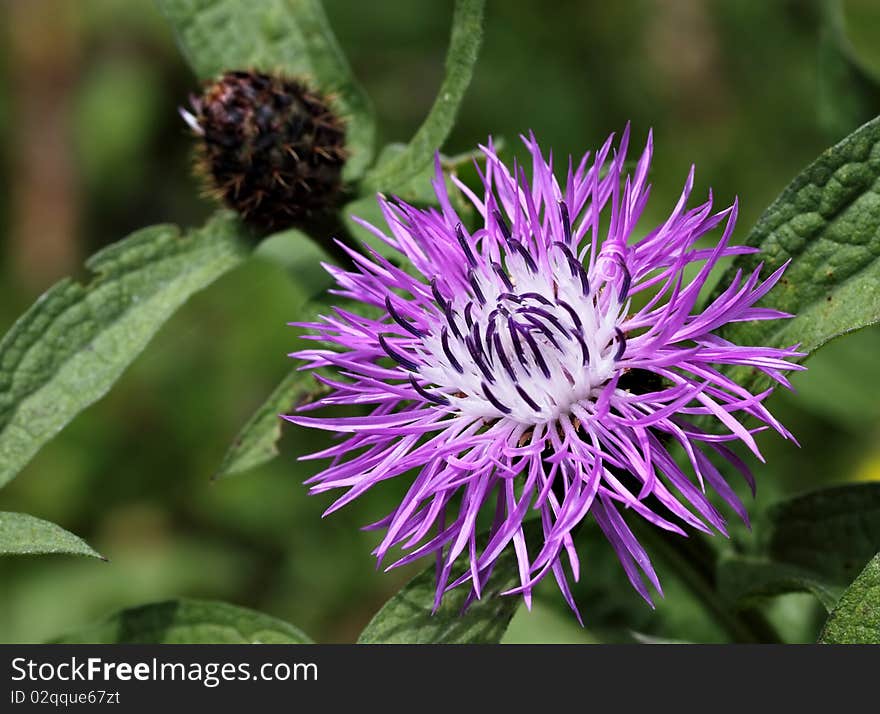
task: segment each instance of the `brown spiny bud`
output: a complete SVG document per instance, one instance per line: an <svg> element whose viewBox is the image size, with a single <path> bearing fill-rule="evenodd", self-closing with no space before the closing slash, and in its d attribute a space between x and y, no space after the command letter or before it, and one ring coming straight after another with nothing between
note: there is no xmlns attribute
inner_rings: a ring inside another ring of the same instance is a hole
<svg viewBox="0 0 880 714"><path fill-rule="evenodd" d="M325 98L311 90L302 82L291 78L247 71L230 71L206 87L201 97L192 97L192 112L181 111L185 120L201 139L198 151L198 170L205 176L209 192L240 213L247 222L264 231L280 230L301 224L335 206L341 191L341 171L346 158L344 126Z"/></svg>

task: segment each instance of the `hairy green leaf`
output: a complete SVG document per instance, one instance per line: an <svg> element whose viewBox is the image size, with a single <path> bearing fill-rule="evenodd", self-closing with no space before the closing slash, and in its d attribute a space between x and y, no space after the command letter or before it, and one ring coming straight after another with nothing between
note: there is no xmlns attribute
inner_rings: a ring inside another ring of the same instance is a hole
<svg viewBox="0 0 880 714"><path fill-rule="evenodd" d="M737 270L750 271L763 261L767 274L790 259L791 263L780 283L761 301L762 305L794 314L794 319L729 324L720 332L723 337L742 344L785 346L800 343L802 351L809 353L836 337L880 321L880 117L870 122L824 153L797 177L767 210L744 242L761 250L757 253L738 257L720 283L721 288L731 283ZM754 373L737 375L746 384L759 382L761 378Z"/></svg>
<svg viewBox="0 0 880 714"><path fill-rule="evenodd" d="M452 129L459 106L470 83L482 39L482 24L485 0L457 0L453 17L451 37L446 59L445 76L432 108L423 123L403 150L386 153L385 158L366 174L365 183L368 189L396 193L399 187L406 187L410 180L422 173L431 164L434 154L443 144Z"/></svg>
<svg viewBox="0 0 880 714"><path fill-rule="evenodd" d="M242 428L226 454L215 478L223 478L244 472L257 467L273 459L278 453L277 443L281 437L282 421L279 415L290 412L294 407L313 400L326 391L325 387L315 380L310 372L294 371L288 374Z"/></svg>
<svg viewBox="0 0 880 714"><path fill-rule="evenodd" d="M880 644L880 552L869 563L841 597L837 606L830 615L819 638L819 642L825 644Z"/></svg>
<svg viewBox="0 0 880 714"><path fill-rule="evenodd" d="M517 586L519 581L515 555L512 546L506 549L499 558L489 583L484 586L480 600L474 600L463 614L462 612L469 590L467 585L460 586L445 594L440 608L432 614L436 581L436 568L432 565L413 579L386 603L362 632L358 640L358 644L498 644L522 600L520 595L499 595L504 591Z"/></svg>
<svg viewBox="0 0 880 714"><path fill-rule="evenodd" d="M30 515L20 513L0 512L0 555L59 554L79 555L105 559L81 539L57 525Z"/></svg>
<svg viewBox="0 0 880 714"><path fill-rule="evenodd" d="M820 123L829 136L836 137L845 135L880 112L880 79L860 62L846 34L844 15L841 0L822 0L820 7L821 13L821 22L819 42L819 64L817 94L818 113Z"/></svg>
<svg viewBox="0 0 880 714"><path fill-rule="evenodd" d="M163 225L145 228L95 254L85 265L96 275L87 286L66 278L43 295L13 326L0 343L0 486L6 484L27 464L34 454L76 415L104 395L167 319L194 293L207 286L244 260L248 251L239 222L222 213L204 227L182 236L177 226Z"/></svg>
<svg viewBox="0 0 880 714"><path fill-rule="evenodd" d="M311 644L312 640L295 627L279 619L251 610L220 602L179 599L145 605L121 611L98 623L60 638L57 642L66 644Z"/></svg>
<svg viewBox="0 0 880 714"><path fill-rule="evenodd" d="M212 79L226 70L251 69L274 72L279 71L304 79L323 94L331 96L339 112L347 121L347 145L351 153L344 170L346 180L354 180L361 176L372 160L375 140L375 120L369 99L354 77L348 62L333 33L320 0L261 0L257 2L242 2L238 0L157 0L159 7L173 27L183 53L200 79Z"/></svg>

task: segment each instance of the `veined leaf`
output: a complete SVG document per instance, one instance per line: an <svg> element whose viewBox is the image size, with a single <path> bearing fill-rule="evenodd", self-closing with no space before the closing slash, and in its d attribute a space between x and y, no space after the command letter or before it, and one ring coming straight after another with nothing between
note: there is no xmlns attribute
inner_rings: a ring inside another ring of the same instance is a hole
<svg viewBox="0 0 880 714"><path fill-rule="evenodd" d="M255 611L219 602L180 599L150 604L121 611L96 624L60 638L57 642L65 644L115 644L126 643L149 644L311 644L312 640L295 627L281 620Z"/></svg>
<svg viewBox="0 0 880 714"><path fill-rule="evenodd" d="M79 555L105 559L81 539L57 525L30 515L20 513L0 512L0 555L59 554Z"/></svg>
<svg viewBox="0 0 880 714"><path fill-rule="evenodd" d="M411 179L417 176L431 164L435 151L439 150L452 129L459 106L470 83L482 39L482 23L485 0L456 0L450 42L446 58L446 73L434 103L428 115L404 150L386 153L385 160L380 162L367 173L364 182L368 190L396 193L399 187L405 187Z"/></svg>
<svg viewBox="0 0 880 714"><path fill-rule="evenodd" d="M331 95L340 114L347 119L347 145L351 153L344 170L346 180L354 180L361 176L372 160L375 138L375 120L369 99L354 77L348 62L333 33L320 0L261 0L257 2L242 2L238 0L157 0L159 7L175 30L181 50L200 79L210 80L226 70L247 69L283 72L306 80L324 95Z"/></svg>
<svg viewBox="0 0 880 714"><path fill-rule="evenodd" d="M104 395L164 323L194 293L207 286L243 261L249 253L239 221L221 213L204 227L182 236L177 226L163 225L145 228L95 254L85 265L97 275L87 286L65 279L46 292L13 326L0 343L0 486L6 484L27 464L34 454L76 415Z"/></svg>
<svg viewBox="0 0 880 714"><path fill-rule="evenodd" d="M842 596L837 606L827 620L818 641L824 644L880 644L880 552L868 564Z"/></svg>
<svg viewBox="0 0 880 714"><path fill-rule="evenodd" d="M744 242L761 250L757 254L739 256L719 284L722 288L730 284L737 270L750 271L763 261L766 275L788 260L792 262L781 281L759 304L797 315L792 319L728 324L720 335L737 343L780 347L799 343L803 352L810 353L836 337L880 321L880 117L865 125L823 154L797 177L767 210ZM756 374L738 374L749 387L760 379Z"/></svg>

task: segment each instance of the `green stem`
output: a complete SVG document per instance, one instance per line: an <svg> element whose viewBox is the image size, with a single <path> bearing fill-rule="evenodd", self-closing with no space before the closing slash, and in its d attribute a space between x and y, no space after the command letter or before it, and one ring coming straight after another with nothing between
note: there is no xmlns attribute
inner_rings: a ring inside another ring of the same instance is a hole
<svg viewBox="0 0 880 714"><path fill-rule="evenodd" d="M718 593L715 571L716 553L713 548L697 536L686 538L651 527L639 527L639 537L651 542L651 548L656 552L674 569L681 580L700 601L717 622L728 634L734 642L761 643L783 643L782 639L771 622L758 610L733 610Z"/></svg>
<svg viewBox="0 0 880 714"><path fill-rule="evenodd" d="M351 257L337 241L358 252L362 252L356 240L349 230L342 217L341 211L334 211L313 218L310 222L303 227L303 231L324 250L329 254L340 267L350 269L354 267L354 262Z"/></svg>

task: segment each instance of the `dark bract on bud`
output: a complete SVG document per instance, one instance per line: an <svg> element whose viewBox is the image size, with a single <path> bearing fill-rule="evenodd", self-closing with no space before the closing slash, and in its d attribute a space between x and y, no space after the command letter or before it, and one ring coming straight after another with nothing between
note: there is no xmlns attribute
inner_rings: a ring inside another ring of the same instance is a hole
<svg viewBox="0 0 880 714"><path fill-rule="evenodd" d="M230 71L208 86L200 97L192 97L192 112L181 110L182 116L201 140L198 151L198 171L205 176L209 193L240 213L246 222L263 231L283 230L301 224L333 207L341 194L341 171L346 158L344 124L332 110L327 99L311 90L302 82L293 78L248 71Z"/></svg>

